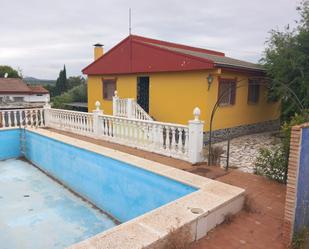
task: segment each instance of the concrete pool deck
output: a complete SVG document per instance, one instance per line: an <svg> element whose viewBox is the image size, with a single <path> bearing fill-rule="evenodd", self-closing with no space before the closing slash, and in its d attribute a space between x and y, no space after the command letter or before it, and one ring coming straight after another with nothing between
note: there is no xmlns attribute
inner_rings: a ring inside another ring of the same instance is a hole
<svg viewBox="0 0 309 249"><path fill-rule="evenodd" d="M196 175L152 161L148 160L115 150L77 139L44 129L29 129L28 130L80 148L88 150L117 160L122 161L191 186L199 189L195 192L187 195L122 224L87 239L70 247L75 249L96 248L112 249L119 248L123 249L156 248L164 243L170 234L171 230L188 229L189 239L187 240L194 241L201 238L206 235L208 231L224 221L226 215L234 214L241 210L244 200L244 190L240 188L229 185Z"/></svg>
<svg viewBox="0 0 309 249"><path fill-rule="evenodd" d="M107 216L84 201L59 184L29 163L27 162L15 159L0 161L0 243L2 249L61 249L83 240L103 231L116 226L115 222Z"/></svg>

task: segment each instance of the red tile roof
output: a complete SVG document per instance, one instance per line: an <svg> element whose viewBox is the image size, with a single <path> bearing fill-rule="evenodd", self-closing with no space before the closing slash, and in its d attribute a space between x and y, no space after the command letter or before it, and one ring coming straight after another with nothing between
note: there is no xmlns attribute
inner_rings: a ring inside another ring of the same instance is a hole
<svg viewBox="0 0 309 249"><path fill-rule="evenodd" d="M43 87L39 85L35 86L30 86L25 83L22 79L16 78L0 78L0 94L25 94L40 93L45 94L49 92Z"/></svg>
<svg viewBox="0 0 309 249"><path fill-rule="evenodd" d="M28 85L28 86L31 90L32 93L36 93L47 94L50 92L42 86L40 85Z"/></svg>
<svg viewBox="0 0 309 249"><path fill-rule="evenodd" d="M183 71L209 69L219 67L223 67L258 71L262 71L261 67L253 63L243 61L227 57L223 53L216 51L183 45L134 35L130 35L115 46L101 57L82 70L83 73L89 75L112 74L143 73L154 72Z"/></svg>

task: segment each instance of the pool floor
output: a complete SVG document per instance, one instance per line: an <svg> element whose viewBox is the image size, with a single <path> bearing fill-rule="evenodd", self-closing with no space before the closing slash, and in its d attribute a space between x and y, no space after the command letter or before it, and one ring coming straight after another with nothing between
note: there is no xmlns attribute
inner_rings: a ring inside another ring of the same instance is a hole
<svg viewBox="0 0 309 249"><path fill-rule="evenodd" d="M108 216L94 208L89 204L69 191L39 170L27 162L15 159L11 159L4 161L0 161L0 244L2 249L60 249L85 239L110 228L116 226L115 222Z"/></svg>

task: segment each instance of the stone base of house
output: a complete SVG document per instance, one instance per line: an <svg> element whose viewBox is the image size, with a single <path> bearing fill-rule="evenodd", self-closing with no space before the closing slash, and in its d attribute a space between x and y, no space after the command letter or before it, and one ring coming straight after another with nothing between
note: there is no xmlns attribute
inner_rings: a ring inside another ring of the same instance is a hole
<svg viewBox="0 0 309 249"><path fill-rule="evenodd" d="M230 128L222 129L213 131L212 134L212 142L219 142L227 140L229 138L234 138L255 133L273 131L278 130L280 127L280 119L276 119L278 120L272 120L253 124L238 126ZM209 132L205 132L204 135L204 143L208 145L209 137Z"/></svg>

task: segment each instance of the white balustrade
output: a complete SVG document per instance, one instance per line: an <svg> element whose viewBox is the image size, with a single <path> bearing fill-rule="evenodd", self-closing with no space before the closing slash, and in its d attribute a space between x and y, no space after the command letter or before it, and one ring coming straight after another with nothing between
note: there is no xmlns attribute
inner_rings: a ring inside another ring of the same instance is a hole
<svg viewBox="0 0 309 249"><path fill-rule="evenodd" d="M28 127L26 126L35 127L40 127L44 126L44 117L43 110L42 108L36 109L27 109L5 110L0 110L1 115L0 116L0 127L6 128L23 127Z"/></svg>
<svg viewBox="0 0 309 249"><path fill-rule="evenodd" d="M91 113L80 112L76 111L64 110L58 109L46 108L45 111L46 121L46 126L57 129L63 130L80 134L84 135L87 134L93 134L93 114Z"/></svg>
<svg viewBox="0 0 309 249"><path fill-rule="evenodd" d="M117 92L116 90L113 99L113 115L119 117L124 117L133 119L146 120L153 120L151 117L134 99L130 98L126 98L122 99L118 97Z"/></svg>
<svg viewBox="0 0 309 249"><path fill-rule="evenodd" d="M196 163L202 161L203 134L203 122L199 120L200 111L196 107L194 111L195 120L189 121L189 125L184 125L160 122L140 119L121 117L117 117L113 115L105 115L99 108L101 103L96 103L97 108L91 113L45 108L45 114L46 126L96 138L156 153L188 161L192 163Z"/></svg>
<svg viewBox="0 0 309 249"><path fill-rule="evenodd" d="M99 115L99 128L100 132L97 136L102 139L132 147L173 157L188 160L188 139L186 138L188 135L188 126L182 125L142 120L130 119L106 115Z"/></svg>
<svg viewBox="0 0 309 249"><path fill-rule="evenodd" d="M132 102L132 106L133 118L141 120L153 120L147 112L134 100Z"/></svg>
<svg viewBox="0 0 309 249"><path fill-rule="evenodd" d="M96 109L92 113L88 113L68 110L54 109L47 105L43 108L39 109L1 110L0 111L0 127L41 127L45 126L78 134L92 137L144 150L195 163L202 161L203 129L203 122L199 120L200 110L196 107L193 114L196 117L186 125L167 123L143 119L143 114L136 118L117 117L113 115L105 115L100 108L100 103L96 101ZM120 99L119 113L125 113L124 101ZM133 113L138 113L134 110Z"/></svg>

